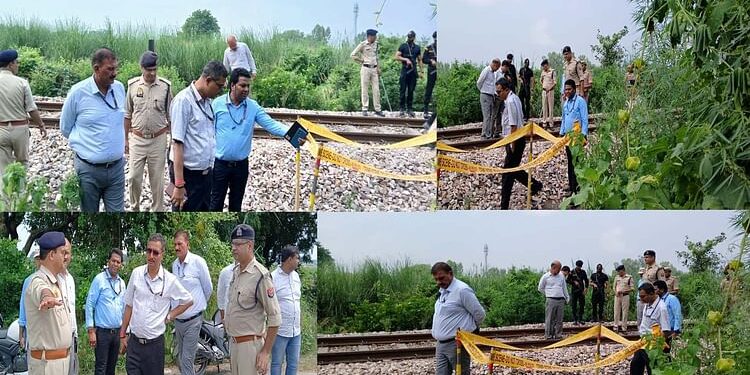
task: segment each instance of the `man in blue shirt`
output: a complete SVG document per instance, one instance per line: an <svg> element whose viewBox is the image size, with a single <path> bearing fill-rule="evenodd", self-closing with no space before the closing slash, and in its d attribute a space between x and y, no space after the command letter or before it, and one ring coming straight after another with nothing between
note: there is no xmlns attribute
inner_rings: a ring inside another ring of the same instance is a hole
<svg viewBox="0 0 750 375"><path fill-rule="evenodd" d="M657 280L653 284L660 299L667 305L670 327L670 335L665 337L668 347L663 351L668 354L671 349L671 341L681 333L682 323L683 318L682 317L681 304L678 298L668 292L668 287L665 281L661 280Z"/></svg>
<svg viewBox="0 0 750 375"><path fill-rule="evenodd" d="M467 331L477 333L486 315L485 311L479 302L472 288L465 283L454 277L451 266L443 262L436 262L430 271L439 289L440 294L435 304L431 334L438 342L436 346L436 375L451 375L456 368L457 360L455 337L457 330ZM464 350L460 359L461 365L461 375L469 375L471 371L469 354Z"/></svg>
<svg viewBox="0 0 750 375"><path fill-rule="evenodd" d="M565 101L562 110L562 122L560 132L560 136L573 132L579 132L583 134L585 143L588 132L588 111L586 101L580 96L576 94L576 88L575 81L569 79L565 81L564 90ZM572 154L569 146L566 146L566 152L568 168L569 194L577 193L579 188L574 168Z"/></svg>
<svg viewBox="0 0 750 375"><path fill-rule="evenodd" d="M229 93L218 97L213 103L213 107L215 119L216 145L210 207L210 211L223 211L225 198L229 189L229 211L240 212L249 173L249 166L248 159L251 149L254 126L256 122L272 134L280 137L284 136L289 127L274 120L259 105L255 100L248 98L251 81L251 73L243 68L236 68L231 73L229 81Z"/></svg>
<svg viewBox="0 0 750 375"><path fill-rule="evenodd" d="M95 351L95 375L114 375L120 347L120 343L118 335L122 322L124 307L124 299L125 283L118 273L122 265L122 251L114 248L110 253L106 269L94 278L88 292L85 307L85 317L89 344Z"/></svg>
<svg viewBox="0 0 750 375"><path fill-rule="evenodd" d="M26 340L26 313L24 301L24 296L34 274L34 272L23 281L22 290L20 299L19 314L19 348L25 348ZM38 271L41 263L39 256L39 248L37 247L31 250L28 255L29 257L34 259L35 271Z"/></svg>
<svg viewBox="0 0 750 375"><path fill-rule="evenodd" d="M124 211L124 191L125 187L124 162L125 137L124 130L125 98L125 90L123 85L115 79L117 75L118 61L114 53L107 48L99 48L92 56L93 75L71 87L63 106L60 121L61 132L67 139L76 156L74 164L79 180L81 210L85 212L97 212L101 200L107 212L115 211L120 212Z"/></svg>

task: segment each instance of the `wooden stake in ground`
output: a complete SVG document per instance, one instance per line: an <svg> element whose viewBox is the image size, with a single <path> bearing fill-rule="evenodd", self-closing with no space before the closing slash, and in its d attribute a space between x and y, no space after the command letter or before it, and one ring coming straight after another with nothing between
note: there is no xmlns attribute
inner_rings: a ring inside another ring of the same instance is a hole
<svg viewBox="0 0 750 375"><path fill-rule="evenodd" d="M595 358L595 362L599 362L601 359L601 332L602 324L600 323L598 324L597 337L596 351ZM600 375L600 368L596 367L596 375Z"/></svg>
<svg viewBox="0 0 750 375"><path fill-rule="evenodd" d="M315 207L315 202L319 175L321 158L322 150L324 146L322 144L318 149L314 169L313 182L309 200L309 211L313 212Z"/></svg>
<svg viewBox="0 0 750 375"><path fill-rule="evenodd" d="M530 168L527 173L527 203L526 207L529 211L531 209L532 197L532 178L533 168ZM529 143L528 156L528 162L530 163L533 159L533 150L534 130L533 125L530 129L529 137L530 139Z"/></svg>
<svg viewBox="0 0 750 375"><path fill-rule="evenodd" d="M301 152L300 148L297 148L295 157L296 177L295 198L294 209L297 213L300 209L301 181Z"/></svg>

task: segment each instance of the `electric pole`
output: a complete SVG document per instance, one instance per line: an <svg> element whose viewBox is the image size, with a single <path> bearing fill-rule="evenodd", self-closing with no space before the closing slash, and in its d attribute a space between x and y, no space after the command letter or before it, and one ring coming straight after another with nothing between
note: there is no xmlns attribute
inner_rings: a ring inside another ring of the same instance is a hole
<svg viewBox="0 0 750 375"><path fill-rule="evenodd" d="M486 243L484 246L484 273L486 274L488 270L488 246Z"/></svg>
<svg viewBox="0 0 750 375"><path fill-rule="evenodd" d="M353 10L354 16L354 37L353 37L355 44L357 41L358 29L358 25L357 25L359 9L358 2L357 4L355 1Z"/></svg>

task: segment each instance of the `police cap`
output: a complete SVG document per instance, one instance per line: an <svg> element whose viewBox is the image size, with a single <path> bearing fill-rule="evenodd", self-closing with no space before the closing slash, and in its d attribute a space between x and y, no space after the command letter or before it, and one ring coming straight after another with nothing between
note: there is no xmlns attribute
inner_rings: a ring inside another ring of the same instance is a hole
<svg viewBox="0 0 750 375"><path fill-rule="evenodd" d="M231 236L231 240L239 239L254 240L254 229L250 226L246 224L238 224L233 230Z"/></svg>
<svg viewBox="0 0 750 375"><path fill-rule="evenodd" d="M17 51L12 49L10 49L6 50L0 51L0 63L6 64L11 62L17 59L18 55Z"/></svg>

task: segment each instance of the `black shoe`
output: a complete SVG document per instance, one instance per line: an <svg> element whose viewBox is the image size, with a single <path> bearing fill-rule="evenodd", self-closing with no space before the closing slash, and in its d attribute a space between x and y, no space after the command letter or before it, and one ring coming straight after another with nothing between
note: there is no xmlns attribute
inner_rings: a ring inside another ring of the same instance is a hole
<svg viewBox="0 0 750 375"><path fill-rule="evenodd" d="M532 196L533 196L537 194L543 189L543 185L541 182L537 181L533 181L532 184L531 188L531 192Z"/></svg>
<svg viewBox="0 0 750 375"><path fill-rule="evenodd" d="M399 113L399 117L403 118L403 117L407 116L406 115L405 111L401 110Z"/></svg>
<svg viewBox="0 0 750 375"><path fill-rule="evenodd" d="M362 116L368 116L368 111L364 110L362 112Z"/></svg>
<svg viewBox="0 0 750 375"><path fill-rule="evenodd" d="M379 117L386 117L384 113L381 111L375 111L374 114Z"/></svg>
<svg viewBox="0 0 750 375"><path fill-rule="evenodd" d="M424 111L423 112L423 117L424 119L428 119L430 117L430 113L426 110Z"/></svg>
<svg viewBox="0 0 750 375"><path fill-rule="evenodd" d="M410 109L407 113L410 118L414 118L415 116L414 112L411 110Z"/></svg>

